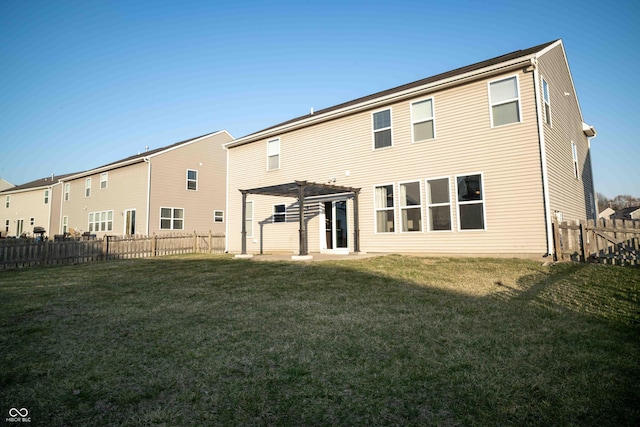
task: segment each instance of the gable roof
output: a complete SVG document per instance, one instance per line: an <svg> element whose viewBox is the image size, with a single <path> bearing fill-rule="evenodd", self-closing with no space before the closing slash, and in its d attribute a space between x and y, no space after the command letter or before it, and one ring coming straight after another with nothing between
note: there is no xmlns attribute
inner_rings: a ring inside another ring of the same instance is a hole
<svg viewBox="0 0 640 427"><path fill-rule="evenodd" d="M41 188L45 188L55 184L69 176L74 174L64 174L62 175L54 175L42 178L23 184L6 189L0 192L5 194L24 191Z"/></svg>
<svg viewBox="0 0 640 427"><path fill-rule="evenodd" d="M433 86L440 82L451 80L460 80L471 73L476 73L488 68L498 68L502 65L523 59L527 59L541 53L556 44L561 44L562 40L558 39L526 49L516 51L439 74L359 98L285 121L276 125L260 130L225 144L226 147L232 147L252 142L269 136L272 131L283 131L307 121L312 121L333 118L329 116L333 113L348 110L359 106L371 108L371 104L378 100L391 98L395 95L400 95L413 90L417 90Z"/></svg>

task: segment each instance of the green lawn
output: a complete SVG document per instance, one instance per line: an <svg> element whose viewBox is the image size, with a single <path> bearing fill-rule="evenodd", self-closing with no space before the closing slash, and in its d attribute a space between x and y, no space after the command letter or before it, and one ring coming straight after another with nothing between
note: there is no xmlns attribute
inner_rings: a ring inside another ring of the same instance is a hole
<svg viewBox="0 0 640 427"><path fill-rule="evenodd" d="M0 271L0 423L5 423L10 408L27 408L33 426L167 425L398 426L502 426L515 425L640 426L640 269L580 264L561 264L549 267L532 261L391 256L358 260L306 263L245 261L223 256L187 256Z"/></svg>

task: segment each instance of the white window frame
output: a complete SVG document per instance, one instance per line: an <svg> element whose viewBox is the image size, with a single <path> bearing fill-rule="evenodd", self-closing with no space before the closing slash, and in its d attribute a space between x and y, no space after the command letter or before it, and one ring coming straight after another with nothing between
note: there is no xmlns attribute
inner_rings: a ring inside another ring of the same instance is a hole
<svg viewBox="0 0 640 427"><path fill-rule="evenodd" d="M544 115L544 119L545 123L552 127L552 118L550 100L550 91L548 82L543 78L542 79L543 103Z"/></svg>
<svg viewBox="0 0 640 427"><path fill-rule="evenodd" d="M373 198L374 214L375 234L396 234L398 229L397 224L397 219L395 216L396 204L395 183L386 183L384 184L377 184L373 186ZM376 189L380 187L386 187L390 186L394 192L393 197L393 207L378 208L376 204ZM379 211L393 211L393 231L378 231L378 221L377 219Z"/></svg>
<svg viewBox="0 0 640 427"><path fill-rule="evenodd" d="M5 232L8 233L10 228L10 221L11 220L7 219L5 221Z"/></svg>
<svg viewBox="0 0 640 427"><path fill-rule="evenodd" d="M90 233L97 232L106 232L113 231L114 214L114 210L105 210L107 211L90 212L88 215L88 229Z"/></svg>
<svg viewBox="0 0 640 427"><path fill-rule="evenodd" d="M48 204L49 202L49 189L45 189L44 192L44 204Z"/></svg>
<svg viewBox="0 0 640 427"><path fill-rule="evenodd" d="M286 222L286 215L287 211L286 204L284 203L280 203L272 205L272 223L279 223ZM276 206L283 206L284 208L284 212L280 212L276 213ZM278 221L275 220L277 216L282 218L282 220Z"/></svg>
<svg viewBox="0 0 640 427"><path fill-rule="evenodd" d="M248 238L252 238L253 237L254 215L254 202L251 200L247 200L246 203L247 206L251 205L251 209L245 208L246 212L245 219L246 237ZM248 222L250 223L250 227L247 227L246 224Z"/></svg>
<svg viewBox="0 0 640 427"><path fill-rule="evenodd" d="M579 165L577 147L576 143L573 141L571 141L572 160L572 164L574 177L576 179L580 179Z"/></svg>
<svg viewBox="0 0 640 427"><path fill-rule="evenodd" d="M389 108L380 109L371 113L371 118L372 140L372 149L375 151L391 148L394 146L393 141L393 112L391 107L387 107ZM375 141L375 137L376 133L380 132L390 130L391 141L391 145L387 146L376 148ZM389 125L390 126L378 129L375 129L375 122L374 115L385 111L389 111Z"/></svg>
<svg viewBox="0 0 640 427"><path fill-rule="evenodd" d="M69 201L70 197L70 183L65 183L64 186L64 197L63 195L64 201Z"/></svg>
<svg viewBox="0 0 640 427"><path fill-rule="evenodd" d="M5 208L10 208L11 196L9 195L7 195L5 199Z"/></svg>
<svg viewBox="0 0 640 427"><path fill-rule="evenodd" d="M519 76L516 74L507 76L492 80L487 82L487 86L489 101L489 107L491 128L498 128L500 127L518 124L523 122L522 111L521 93L519 85ZM491 84L500 82L506 80L512 79L515 78L516 84L517 97L501 101L494 104L491 98ZM518 111L518 121L499 125L494 125L493 107L513 102L513 101L517 101Z"/></svg>
<svg viewBox="0 0 640 427"><path fill-rule="evenodd" d="M30 226L34 226L35 224L35 219L34 217L30 217Z"/></svg>
<svg viewBox="0 0 640 427"><path fill-rule="evenodd" d="M185 230L185 209L183 208L162 206L159 213L159 230ZM162 209L169 209L171 213L171 217L162 217ZM170 228L163 228L162 223L163 219L166 220L170 220L170 224L171 224ZM175 210L182 210L182 217L179 218L175 217ZM180 228L175 227L175 221L178 220L182 222L182 227Z"/></svg>
<svg viewBox="0 0 640 427"><path fill-rule="evenodd" d="M281 161L281 139L278 137L267 140L267 171L280 170ZM277 158L277 167L271 167L270 162L271 158ZM277 145L277 150L272 148Z"/></svg>
<svg viewBox="0 0 640 427"><path fill-rule="evenodd" d="M85 179L85 198L87 198L91 196L91 179L90 177Z"/></svg>
<svg viewBox="0 0 640 427"><path fill-rule="evenodd" d="M224 223L224 211L220 210L214 210L214 223Z"/></svg>
<svg viewBox="0 0 640 427"><path fill-rule="evenodd" d="M403 181L398 183L398 205L400 216L400 222L399 233L415 233L424 231L424 226L423 203L422 204L423 196L423 189L421 179L413 180ZM417 183L419 188L419 204L415 205L403 206L402 193L402 186L410 183ZM420 213L420 229L418 230L404 231L403 211L411 209L419 209Z"/></svg>
<svg viewBox="0 0 640 427"><path fill-rule="evenodd" d="M417 143L425 141L430 141L436 139L435 101L435 97L426 98L410 102L411 128L411 139L412 143ZM416 124L425 123L429 121L432 121L433 125L433 138L420 140L415 140L414 128ZM432 117L422 120L418 120L414 118L414 113L413 108L414 104L417 104L431 100Z"/></svg>
<svg viewBox="0 0 640 427"><path fill-rule="evenodd" d="M441 232L448 233L453 232L454 228L453 223L453 205L451 197L451 178L448 176L439 176L425 179L426 204L427 220L427 228L428 232L441 233ZM447 205L449 208L449 220L450 230L433 230L431 226L431 207L442 207ZM449 203L431 203L431 194L430 190L429 181L444 180L442 179L446 179L448 184L448 189ZM457 192L456 197L457 199Z"/></svg>
<svg viewBox="0 0 640 427"><path fill-rule="evenodd" d="M107 189L108 187L108 172L102 172L100 176L100 189Z"/></svg>
<svg viewBox="0 0 640 427"><path fill-rule="evenodd" d="M62 232L63 234L68 232L68 227L69 217L67 216L63 216L62 221Z"/></svg>
<svg viewBox="0 0 640 427"><path fill-rule="evenodd" d="M457 230L460 232L480 232L487 231L486 202L485 185L484 172L471 172L456 175L454 178L455 190L455 197L457 208ZM475 175L480 175L481 183L481 189L482 199L480 200L465 201L461 202L458 199L458 177L473 176ZM460 212L461 211L460 206L471 205L473 204L482 204L483 228L475 229L462 229L461 225Z"/></svg>
<svg viewBox="0 0 640 427"><path fill-rule="evenodd" d="M186 172L186 190L191 191L198 191L198 179L199 171L195 169L187 169ZM189 172L195 172L195 179L190 179L189 176ZM195 188L189 188L189 183L195 183Z"/></svg>

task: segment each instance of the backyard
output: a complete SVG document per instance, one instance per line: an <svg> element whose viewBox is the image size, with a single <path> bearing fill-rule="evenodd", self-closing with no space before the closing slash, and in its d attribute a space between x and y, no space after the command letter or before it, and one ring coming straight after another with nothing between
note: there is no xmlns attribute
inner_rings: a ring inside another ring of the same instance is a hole
<svg viewBox="0 0 640 427"><path fill-rule="evenodd" d="M226 255L184 255L167 257L0 271L0 424L17 425L9 417L27 409L30 425L63 426L151 425L326 426L342 425L489 426L523 425L640 426L640 268L568 263L546 266L533 261L505 259L431 258L394 255L357 260L304 263L236 260Z"/></svg>

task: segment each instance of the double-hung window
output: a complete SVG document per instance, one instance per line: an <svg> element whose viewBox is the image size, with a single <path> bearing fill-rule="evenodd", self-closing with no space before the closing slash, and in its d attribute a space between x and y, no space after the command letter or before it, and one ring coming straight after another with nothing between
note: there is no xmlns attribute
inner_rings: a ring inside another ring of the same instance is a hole
<svg viewBox="0 0 640 427"><path fill-rule="evenodd" d="M422 231L421 188L419 180L415 182L401 183L400 186L400 209L402 220L402 232L407 232Z"/></svg>
<svg viewBox="0 0 640 427"><path fill-rule="evenodd" d="M187 184L187 190L191 190L196 191L198 188L198 171L196 170L189 170L191 169L187 170L187 176L186 180Z"/></svg>
<svg viewBox="0 0 640 427"><path fill-rule="evenodd" d="M432 98L411 103L411 112L412 128L413 142L416 142L435 138L435 130L434 109L433 98Z"/></svg>
<svg viewBox="0 0 640 427"><path fill-rule="evenodd" d="M7 195L5 199L5 208L10 208L10 204L11 196L9 195Z"/></svg>
<svg viewBox="0 0 640 427"><path fill-rule="evenodd" d="M247 201L245 207L245 223L246 237L253 237L253 201Z"/></svg>
<svg viewBox="0 0 640 427"><path fill-rule="evenodd" d="M280 139L276 138L268 141L267 144L267 170L276 170L280 168Z"/></svg>
<svg viewBox="0 0 640 427"><path fill-rule="evenodd" d="M48 204L49 202L49 191L50 190L46 189L44 191L44 204Z"/></svg>
<svg viewBox="0 0 640 427"><path fill-rule="evenodd" d="M85 197L90 197L91 193L91 178L86 178L85 183Z"/></svg>
<svg viewBox="0 0 640 427"><path fill-rule="evenodd" d="M105 172L100 175L100 189L106 189L108 184L108 172Z"/></svg>
<svg viewBox="0 0 640 427"><path fill-rule="evenodd" d="M392 138L391 115L391 109L380 111L372 114L374 149L377 149L392 146Z"/></svg>
<svg viewBox="0 0 640 427"><path fill-rule="evenodd" d="M160 215L160 228L163 230L184 230L184 209L180 208L174 208L162 207Z"/></svg>
<svg viewBox="0 0 640 427"><path fill-rule="evenodd" d="M517 76L507 78L489 83L489 94L491 109L491 113L492 127L495 127L508 124L521 122L520 102Z"/></svg>
<svg viewBox="0 0 640 427"><path fill-rule="evenodd" d="M544 111L544 115L545 123L546 123L551 126L552 122L551 121L551 113L550 100L549 87L547 82L543 78L542 83L543 91Z"/></svg>
<svg viewBox="0 0 640 427"><path fill-rule="evenodd" d="M444 178L427 179L427 192L429 227L429 231L452 231L450 192L449 177Z"/></svg>
<svg viewBox="0 0 640 427"><path fill-rule="evenodd" d="M214 213L214 223L223 223L224 221L224 211L219 210L215 210Z"/></svg>
<svg viewBox="0 0 640 427"><path fill-rule="evenodd" d="M375 196L376 231L379 233L392 232L395 232L394 216L394 194L393 185L383 185L375 187Z"/></svg>
<svg viewBox="0 0 640 427"><path fill-rule="evenodd" d="M458 205L458 224L459 230L485 230L484 209L484 196L482 184L482 174L475 174L473 175L456 176L456 189Z"/></svg>
<svg viewBox="0 0 640 427"><path fill-rule="evenodd" d="M70 196L70 183L65 183L64 186L64 196L63 196L65 201L68 201Z"/></svg>
<svg viewBox="0 0 640 427"><path fill-rule="evenodd" d="M573 169L574 177L578 180L580 176L579 172L579 168L578 157L577 148L576 144L572 141L571 144L572 153Z"/></svg>
<svg viewBox="0 0 640 427"><path fill-rule="evenodd" d="M278 204L273 206L273 213L272 220L274 223L279 222L286 222L286 205L284 204Z"/></svg>

